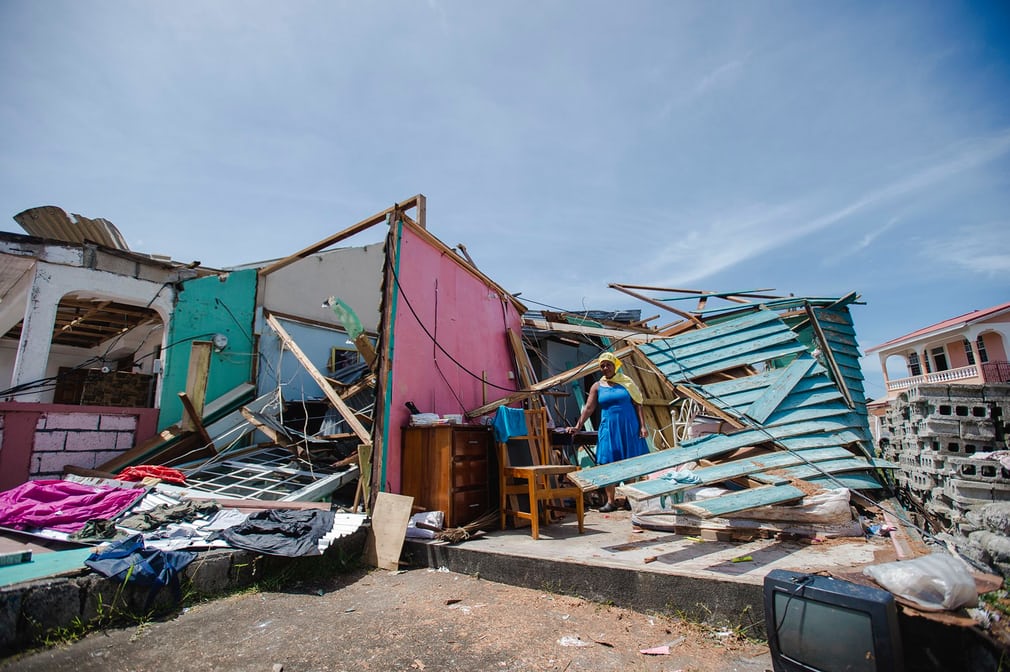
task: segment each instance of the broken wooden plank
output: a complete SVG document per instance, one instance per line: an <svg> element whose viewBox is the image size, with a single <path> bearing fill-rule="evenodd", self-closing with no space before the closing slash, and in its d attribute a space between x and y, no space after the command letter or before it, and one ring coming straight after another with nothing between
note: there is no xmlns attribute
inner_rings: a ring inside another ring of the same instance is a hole
<svg viewBox="0 0 1010 672"><path fill-rule="evenodd" d="M201 414L193 403L189 396L185 391L178 394L184 413L184 425L189 424L192 430L196 432L204 442L204 444L212 446L213 442L204 425L201 418Z"/></svg>
<svg viewBox="0 0 1010 672"><path fill-rule="evenodd" d="M169 455L173 459L193 449L196 442L192 433L183 431L176 425L164 430L157 435L139 444L135 447L100 465L96 468L110 472L117 472L125 467L144 463L163 464L162 456ZM250 383L243 383L227 392L205 406L204 419L213 417L252 394L255 389ZM214 426L207 426L209 436L216 436ZM214 446L214 450L219 449L219 444ZM176 446L176 444L186 444L186 446Z"/></svg>
<svg viewBox="0 0 1010 672"><path fill-rule="evenodd" d="M373 344L367 334L363 332L355 337L354 341L355 347L365 362L369 369L374 369L375 363L377 359L377 354Z"/></svg>
<svg viewBox="0 0 1010 672"><path fill-rule="evenodd" d="M545 391L555 386L567 383L576 378L582 377L599 370L597 361L593 360L577 366L532 385L530 389L518 391L498 400L487 403L477 408L466 411L466 418L473 418L488 414L494 411L500 406L509 405ZM620 358L632 351L634 346L628 346L615 351L614 355Z"/></svg>
<svg viewBox="0 0 1010 672"><path fill-rule="evenodd" d="M762 396L750 405L745 414L757 423L764 423L768 418L793 391L797 384L804 378L816 362L813 358L801 356L791 362L767 388Z"/></svg>
<svg viewBox="0 0 1010 672"><path fill-rule="evenodd" d="M836 488L845 488L851 490L875 490L883 487L879 480L869 473L842 473L830 476L813 477L805 479L810 484L829 489Z"/></svg>
<svg viewBox="0 0 1010 672"><path fill-rule="evenodd" d="M815 460L808 460L816 463L816 467L806 464L781 469L773 475L760 473L752 473L750 478L756 481L769 484L775 482L775 477L780 474L785 478L802 479L808 480L829 474L835 474L852 471L875 469L897 469L900 465L882 460L869 460L861 456L823 461ZM803 451L804 458L809 451ZM881 487L878 480L875 487Z"/></svg>
<svg viewBox="0 0 1010 672"><path fill-rule="evenodd" d="M524 317L523 324L540 330L567 333L573 333L599 337L619 339L630 343L647 342L664 338L659 333L645 333L635 330L623 330L611 327L597 327L558 322L543 319Z"/></svg>
<svg viewBox="0 0 1010 672"><path fill-rule="evenodd" d="M394 571L399 568L399 561L412 509L413 497L383 492L379 492L376 498L374 511L366 542L365 553L365 563L383 569Z"/></svg>
<svg viewBox="0 0 1010 672"><path fill-rule="evenodd" d="M535 381L535 376L533 372L533 367L520 335L510 328L507 328L506 332L516 366L520 382L522 389L530 389ZM543 408L548 408L546 401L543 397L534 396L530 398L530 409Z"/></svg>
<svg viewBox="0 0 1010 672"><path fill-rule="evenodd" d="M691 470L693 475L701 480L694 483L685 483L663 478L657 478L640 481L621 487L621 492L635 500L645 500L674 493L704 485L711 485L742 476L749 475L756 480L763 475L762 471L803 464L807 462L818 462L852 457L852 453L841 447L808 449L800 454L782 451L751 458L737 459L713 466ZM862 467L867 468L868 464L863 460Z"/></svg>
<svg viewBox="0 0 1010 672"><path fill-rule="evenodd" d="M620 285L612 283L608 286L667 311L671 312L683 318L698 327L702 327L706 324L701 319L691 313L674 308L662 302L636 292L632 291L630 285Z"/></svg>
<svg viewBox="0 0 1010 672"><path fill-rule="evenodd" d="M326 397L341 415L351 429L363 443L371 443L371 437L352 411L345 403L311 361L298 346L275 317L268 312L264 311L266 321L307 372L320 387Z"/></svg>
<svg viewBox="0 0 1010 672"><path fill-rule="evenodd" d="M269 440L279 446L287 448L291 448L291 442L286 435L278 431L270 423L266 422L264 416L247 408L243 407L240 411L243 417L259 431L267 436Z"/></svg>
<svg viewBox="0 0 1010 672"><path fill-rule="evenodd" d="M196 426L193 419L199 420L202 415L205 402L211 355L213 351L213 343L209 341L194 341L191 343L185 393L192 405L193 414L184 413L180 424L183 431L196 431Z"/></svg>
<svg viewBox="0 0 1010 672"><path fill-rule="evenodd" d="M816 337L821 346L825 363L843 395L849 408L854 408L854 403L850 395L849 389L845 379L840 370L831 344L826 337L822 329L819 321L812 307L808 305L805 308L809 317L811 326Z"/></svg>
<svg viewBox="0 0 1010 672"><path fill-rule="evenodd" d="M805 495L804 491L794 485L783 485L779 486L766 486L739 491L709 499L674 504L673 507L704 519L742 511L763 506L786 503L802 499Z"/></svg>
<svg viewBox="0 0 1010 672"><path fill-rule="evenodd" d="M588 468L570 474L569 478L578 484L583 492L623 482L629 482L651 473L706 458L722 455L744 447L763 444L790 438L808 436L816 441L815 447L828 447L847 444L833 438L837 432L853 429L844 419L827 418L810 423L799 423L782 427L756 430L744 430L730 435L712 434L686 442L677 448L654 452L620 461Z"/></svg>

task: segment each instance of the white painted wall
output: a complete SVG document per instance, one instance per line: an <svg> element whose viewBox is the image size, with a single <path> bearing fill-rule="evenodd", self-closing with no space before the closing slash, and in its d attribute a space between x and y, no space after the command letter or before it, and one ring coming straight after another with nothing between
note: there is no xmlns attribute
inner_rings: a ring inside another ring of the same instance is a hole
<svg viewBox="0 0 1010 672"><path fill-rule="evenodd" d="M335 326L341 326L331 309L322 307L323 302L330 296L338 297L354 310L364 329L373 333L377 331L380 315L382 268L384 260L383 243L375 243L361 247L341 248L312 255L274 272L267 276L261 285L259 303L269 311L297 316Z"/></svg>

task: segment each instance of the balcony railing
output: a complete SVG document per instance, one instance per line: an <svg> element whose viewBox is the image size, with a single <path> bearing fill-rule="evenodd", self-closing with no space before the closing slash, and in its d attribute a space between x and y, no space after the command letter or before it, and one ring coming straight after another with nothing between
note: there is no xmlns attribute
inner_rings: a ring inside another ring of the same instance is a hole
<svg viewBox="0 0 1010 672"><path fill-rule="evenodd" d="M1010 362L1006 361L991 361L982 364L982 370L984 382L995 383L1010 383Z"/></svg>
<svg viewBox="0 0 1010 672"><path fill-rule="evenodd" d="M903 390L918 385L943 383L979 377L979 371L977 365L970 365L968 366L895 380L889 380L887 386L889 391Z"/></svg>
<svg viewBox="0 0 1010 672"><path fill-rule="evenodd" d="M904 390L917 385L945 383L975 378L977 383L1010 383L1010 362L1004 361L982 363L981 370L976 364L917 376L887 381L887 391L895 391Z"/></svg>

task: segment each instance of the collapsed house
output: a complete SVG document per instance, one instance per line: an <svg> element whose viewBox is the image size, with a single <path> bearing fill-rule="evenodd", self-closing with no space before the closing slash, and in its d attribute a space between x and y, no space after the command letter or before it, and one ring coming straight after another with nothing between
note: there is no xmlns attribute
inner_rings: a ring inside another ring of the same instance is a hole
<svg viewBox="0 0 1010 672"><path fill-rule="evenodd" d="M852 530L847 491L873 493L872 503L885 488L881 473L897 465L875 457L869 429L857 345L849 307L859 299L854 294L839 298L801 298L742 293L725 294L623 285L611 286L674 313L681 319L659 330L620 329L619 324L583 326L583 333L617 341L610 349L628 364L625 369L643 391L646 422L653 450L649 454L616 463L585 468L568 476L587 492L615 484L635 505L637 524L694 528L702 524L812 532L817 529L818 517L783 506L832 490L844 492L843 517L820 523L842 522L841 529ZM555 375L501 401L509 404L596 372L593 363ZM698 302L695 310L674 309L640 291L644 290ZM528 326L561 328L561 322L533 318ZM686 501L684 494L706 488L705 499ZM793 511L804 524L790 525L786 511ZM473 410L470 415L485 413L489 406ZM712 307L717 300L729 305Z"/></svg>
<svg viewBox="0 0 1010 672"><path fill-rule="evenodd" d="M321 553L333 538L356 528L384 494L409 494L407 511L442 512L447 527L493 529L506 477L492 424L502 408L543 411L554 431L538 466L576 486L556 489L561 498L578 497L614 484L633 503L633 523L654 529L752 535L863 536L858 513L899 523L901 516L888 488L898 464L874 450L851 309L859 297L777 297L764 290L726 293L614 284L612 288L676 316L672 323L653 327L638 311L534 313L478 269L462 246L448 247L425 228L425 198L419 194L284 258L217 270L131 252L110 223L46 209L35 214L45 223L35 237L3 235L0 374L12 373L1 409L0 472L15 489L96 487L114 503L100 513L118 521L98 531L138 531L154 517L195 515L168 535L156 531L144 540L170 548L216 544L270 553L279 552L243 537L247 516L261 525L300 525L307 535L281 554ZM601 351L614 352L642 391L650 453L611 464L595 464L589 435L579 450L565 450L561 429L578 417ZM12 499L3 525L44 526ZM361 247L335 247L369 230L380 232L381 240ZM79 533L93 521L82 514L56 531ZM537 520L537 497L531 497L526 514ZM80 566L83 553L67 558Z"/></svg>
<svg viewBox="0 0 1010 672"><path fill-rule="evenodd" d="M186 264L130 251L118 230L109 221L68 215L57 207L32 208L14 217L30 235L0 233L0 381L0 420L4 429L0 454L0 487L9 488L32 479L58 477L66 464L94 467L157 432L159 398L163 389L161 352L169 342L168 336L179 284L208 274L197 262Z"/></svg>
<svg viewBox="0 0 1010 672"><path fill-rule="evenodd" d="M8 431L12 415L34 406L30 429L16 437L25 461L37 466L16 475L17 482L59 474L64 469L108 475L128 467L154 463L186 470L188 491L221 496L290 500L319 499L352 481L362 485L360 497L367 502L375 490L400 490L402 429L410 423L407 401L435 414L459 413L488 401L495 390L517 390L508 331L519 334L522 304L479 271L468 257L433 237L424 227L424 197L417 195L285 258L222 271L164 261L172 277L144 284L131 301L161 308L162 321L146 350L132 345L123 354L124 367L144 361L152 378L153 393L128 405L154 409L158 430L103 438L113 449L81 452L78 433L49 441L47 420L70 415L97 431L107 424L105 407L39 407L47 390L31 398L26 381L54 381L57 387L72 376L108 373L104 358L79 350L69 353L63 368L31 325L46 322L32 297L51 295L55 305L65 290L51 278L72 275L61 257L54 271L33 248L11 272L6 281L24 302L8 316L7 343L17 343L17 352L33 349L35 366L55 368L47 377L25 365L15 366L9 395L19 400L3 408ZM78 243L108 257L114 242L118 256L129 255L119 234L101 239L104 244L84 243L98 221L62 213L62 227L48 230L52 237L62 236L72 224L89 226ZM87 302L55 330L76 334L92 327L86 320L108 305L103 295L88 295ZM346 239L380 225L386 226L379 243L357 248L329 249ZM91 348L108 350L144 324L140 320L96 339ZM322 488L318 482L330 467L343 474ZM106 285L128 284L129 272L121 272ZM50 443L57 448L44 461L41 455ZM94 267L83 283L94 283ZM291 456L286 471L276 471Z"/></svg>
<svg viewBox="0 0 1010 672"><path fill-rule="evenodd" d="M112 543L116 553L130 554L225 546L270 555L320 555L333 540L359 531L379 492L398 492L410 470L403 457L403 437L414 407L440 417L488 402L495 390L517 390L508 332L519 334L524 306L478 270L468 258L426 232L423 195L398 204L285 258L228 269L214 269L131 253L110 223L45 209L58 222L40 231L46 238L6 235L3 283L6 365L12 381L0 410L2 474L12 480L0 506L0 549L20 559L2 576L19 580L79 569L98 543ZM491 505L485 479L482 486L468 488L462 522ZM68 380L100 381L106 394L86 389L76 398L58 394ZM131 379L109 373L142 369L145 395L120 395ZM376 226L380 241L361 247L331 248ZM477 448L490 448L490 427L473 426ZM47 305L68 304L66 317L57 317ZM32 562L32 551L45 552L46 563Z"/></svg>
<svg viewBox="0 0 1010 672"><path fill-rule="evenodd" d="M805 495L797 479L812 487L881 488L878 471L893 466L873 456L849 305L858 297L800 299L753 293L722 294L614 284L615 289L677 315L666 327L649 327L638 313L528 313L522 304L478 270L465 252L439 242L424 227L424 198L418 195L285 258L218 271L194 264L169 264L174 282L161 282L147 304L166 303L164 327L149 355L134 347L126 364L145 361L156 381L150 405L158 409L157 434L135 437L136 445L100 462L63 464L72 470L108 474L150 462L186 471L188 484L174 493L311 502L354 484L354 504L371 501L377 491L402 492L405 472L436 470L432 464L412 462L404 469L403 444L414 410L467 418L484 455L494 454L488 416L498 407L523 402L549 408L551 426L564 427L577 415L586 394L582 378L596 369L587 363L604 348L624 357L644 394L651 454L626 463L591 468L571 477L585 489L638 481L651 474L687 465L710 469L696 474L703 484L740 490L697 505L678 501L684 484L625 485L626 494L637 502L671 502L679 512L708 518L797 501ZM418 495L431 486L407 476L407 488L422 508L438 503L473 515L493 509L491 462L470 465L476 476L458 492ZM387 227L384 242L357 248L330 248L381 223ZM698 301L696 310L681 310L642 291ZM56 325L57 333L78 334L86 322L79 316ZM27 349L30 323L22 322L6 331ZM16 368L13 390L31 375ZM95 376L93 369L77 364L69 370ZM452 524L471 522L449 511ZM36 274L41 288L52 274ZM734 466L713 471L715 464L730 461ZM99 337L92 347L110 347Z"/></svg>

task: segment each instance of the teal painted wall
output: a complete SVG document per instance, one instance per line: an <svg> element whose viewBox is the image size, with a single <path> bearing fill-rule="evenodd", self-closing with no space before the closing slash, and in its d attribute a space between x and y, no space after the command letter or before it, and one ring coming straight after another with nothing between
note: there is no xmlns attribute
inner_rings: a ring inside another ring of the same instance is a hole
<svg viewBox="0 0 1010 672"><path fill-rule="evenodd" d="M237 386L252 381L252 370L254 351L253 327L256 295L257 273L254 268L219 276L211 276L184 281L170 324L167 350L163 354L164 367L159 431L180 421L182 417L182 406L177 395L185 390L190 354L190 342L197 340L211 340L216 333L224 334L228 339L228 344L223 350L212 354L205 402L208 403Z"/></svg>

